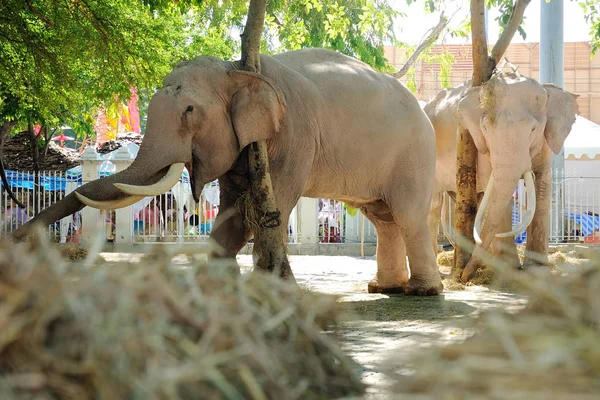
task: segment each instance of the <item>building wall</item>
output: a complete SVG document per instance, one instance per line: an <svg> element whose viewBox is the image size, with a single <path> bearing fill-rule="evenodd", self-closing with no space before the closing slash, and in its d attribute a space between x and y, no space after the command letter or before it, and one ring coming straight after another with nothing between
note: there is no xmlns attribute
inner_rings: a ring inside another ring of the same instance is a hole
<svg viewBox="0 0 600 400"><path fill-rule="evenodd" d="M569 91L580 96L577 100L581 116L600 124L600 56L596 56L591 60L591 45L587 42L571 42L564 45L564 88ZM535 79L539 79L539 43L516 43L510 45L505 55L509 62L517 66L520 73ZM431 54L438 54L446 52L454 55L454 62L452 66L451 79L452 86L456 86L471 78L472 70L471 44L463 45L438 45L431 49ZM436 63L427 64L421 61L416 67L415 76L417 91L416 95L421 100L428 101L436 95L442 89L441 82L439 78L440 66ZM408 57L403 49L388 46L384 49L386 57L397 69L401 68Z"/></svg>

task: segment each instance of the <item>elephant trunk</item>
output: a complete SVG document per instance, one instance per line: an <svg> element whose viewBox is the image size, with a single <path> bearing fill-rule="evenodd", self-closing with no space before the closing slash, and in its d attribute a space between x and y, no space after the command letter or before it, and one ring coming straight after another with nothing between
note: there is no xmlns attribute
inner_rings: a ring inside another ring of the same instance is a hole
<svg viewBox="0 0 600 400"><path fill-rule="evenodd" d="M494 236L501 237L515 236L524 231L531 222L534 214L536 205L535 190L533 182L533 174L530 170L524 173L527 192L527 212L522 223L518 225L515 229L509 232L498 232L502 218L504 213L510 212L510 203L520 177L510 173L504 174L494 171L491 175L483 198L475 219L474 232L474 236L476 243L486 248L490 245Z"/></svg>
<svg viewBox="0 0 600 400"><path fill-rule="evenodd" d="M44 228L53 223L82 209L89 202L95 205L103 204L107 206L96 208L118 208L138 201L144 196L133 196L126 194L114 185L117 184L144 184L151 185L161 180L167 173L168 166L152 173L144 172L148 165L143 156L137 158L129 168L110 176L92 181L80 187L62 199L43 210L31 220L13 232L12 237L16 240L21 240L33 232L37 227Z"/></svg>

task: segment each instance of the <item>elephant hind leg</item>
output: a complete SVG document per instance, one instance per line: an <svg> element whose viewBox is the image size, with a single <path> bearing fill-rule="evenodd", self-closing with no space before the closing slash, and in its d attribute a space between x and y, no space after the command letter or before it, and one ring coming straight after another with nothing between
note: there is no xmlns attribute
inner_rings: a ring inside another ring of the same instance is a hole
<svg viewBox="0 0 600 400"><path fill-rule="evenodd" d="M361 207L361 212L372 222L376 229L377 233L377 246L376 250L377 268L376 276L368 283L368 293L403 293L409 278L408 270L406 262L406 252L402 233L399 226L395 221L387 204L381 200Z"/></svg>
<svg viewBox="0 0 600 400"><path fill-rule="evenodd" d="M432 245L436 255L438 251L438 241L437 236L440 222L443 203L443 193L439 193L433 195L430 209L427 221Z"/></svg>

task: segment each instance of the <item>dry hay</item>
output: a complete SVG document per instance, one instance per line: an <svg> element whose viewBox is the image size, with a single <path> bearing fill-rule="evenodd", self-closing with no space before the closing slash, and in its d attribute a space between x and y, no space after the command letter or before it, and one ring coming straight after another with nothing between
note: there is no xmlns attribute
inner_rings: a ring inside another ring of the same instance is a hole
<svg viewBox="0 0 600 400"><path fill-rule="evenodd" d="M59 246L62 256L71 261L80 261L84 260L87 256L88 252L87 248L81 246L70 244L61 244Z"/></svg>
<svg viewBox="0 0 600 400"><path fill-rule="evenodd" d="M170 261L173 255L160 254L136 264L109 264L71 263L64 259L55 245L37 243L0 244L0 399L218 399L331 398L364 393L355 364L321 328L332 329L340 319L334 297L305 292L272 276L256 273L240 275L237 267L191 260L190 267L174 267Z"/></svg>
<svg viewBox="0 0 600 400"><path fill-rule="evenodd" d="M524 272L515 272L509 265L496 263L495 268L503 279L509 280L529 296L529 304L524 310L516 314L493 312L484 313L473 325L482 330L463 343L435 349L413 360L414 375L397 377L399 382L394 386L395 398L426 399L547 399L551 398L570 399L600 399L600 256L587 265L570 268L565 267L565 274L557 274L543 268L531 268Z"/></svg>
<svg viewBox="0 0 600 400"><path fill-rule="evenodd" d="M495 273L494 269L488 266L478 269L470 280L466 285L462 284L458 278L452 274L452 270L454 258L454 250L444 251L438 253L437 258L437 264L441 271L448 274L443 280L444 287L448 290L464 290L466 286L489 286L494 283Z"/></svg>
<svg viewBox="0 0 600 400"><path fill-rule="evenodd" d="M437 265L441 267L452 268L453 264L454 254L454 250L449 250L451 251L440 251L437 255Z"/></svg>

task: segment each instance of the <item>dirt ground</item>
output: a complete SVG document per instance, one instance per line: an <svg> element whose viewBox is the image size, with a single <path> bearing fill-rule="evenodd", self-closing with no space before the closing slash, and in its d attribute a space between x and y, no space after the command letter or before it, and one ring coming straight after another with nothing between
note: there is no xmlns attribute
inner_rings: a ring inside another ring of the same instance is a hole
<svg viewBox="0 0 600 400"><path fill-rule="evenodd" d="M464 323L485 309L500 309L515 311L524 306L525 299L517 295L490 290L482 287L472 287L459 291L445 291L441 296L427 297L392 296L367 294L367 283L376 273L376 262L374 257L313 256L290 256L291 266L299 284L310 290L339 295L344 308L352 313L352 317L342 325L339 338L345 350L359 363L364 381L369 387L366 399L390 398L385 393L390 380L386 374L391 368L402 373L410 373L409 357L413 354L430 346L438 346L465 339L474 332L463 327ZM110 261L137 259L139 255L119 253L103 253L102 257ZM238 256L238 262L244 271L252 266L252 256Z"/></svg>

